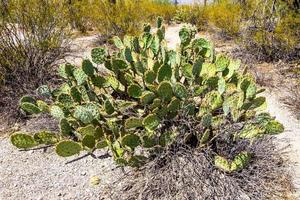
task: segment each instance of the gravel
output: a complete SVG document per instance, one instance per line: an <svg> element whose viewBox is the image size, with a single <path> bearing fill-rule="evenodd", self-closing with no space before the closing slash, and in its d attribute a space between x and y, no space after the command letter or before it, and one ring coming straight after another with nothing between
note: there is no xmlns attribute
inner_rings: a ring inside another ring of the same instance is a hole
<svg viewBox="0 0 300 200"><path fill-rule="evenodd" d="M95 155L101 158L93 158L89 156L71 163L65 164L79 157L77 156L69 158L60 158L53 152L53 148L25 151L20 151L11 145L7 136L0 139L0 200L57 200L55 199L78 200L110 199L109 192L109 186L113 186L114 182L121 178L123 174L122 169L116 167L111 157L105 156L107 152L99 151L95 152ZM285 126L287 131L279 137L288 138L291 142L291 146L292 150L290 156L293 161L300 162L300 124L278 100L275 94L270 93L266 94L269 105L269 111L279 119ZM179 41L178 32L181 26L176 26L167 28L166 39L172 48L175 48L175 44ZM25 130L30 131L36 130L39 127L46 128L41 125L49 124L55 125L54 121L50 123L49 119L33 119L27 123ZM300 187L300 167L298 163L293 167L295 175L294 184ZM82 37L76 43L85 45L83 49L88 53L83 53L84 57L88 57L90 49ZM91 177L98 176L100 179L100 184L95 186L89 183ZM96 39L95 37L88 37L89 44L93 44ZM40 125L36 126L39 121ZM83 152L80 156L84 156Z"/></svg>
<svg viewBox="0 0 300 200"><path fill-rule="evenodd" d="M39 150L19 151L10 144L8 138L2 138L0 142L1 149L0 154L0 200L47 200L54 199L67 200L71 199L90 200L103 198L108 199L104 196L100 197L100 191L105 194L105 190L109 191L107 186L109 185L123 174L120 168L116 168L111 157L100 159L96 159L89 156L77 161L67 164L65 163L79 157L77 156L65 159L57 156L52 148L48 148L45 152L43 149ZM100 184L95 186L89 183L91 177L96 176L100 178ZM95 153L98 157L107 153L99 151Z"/></svg>

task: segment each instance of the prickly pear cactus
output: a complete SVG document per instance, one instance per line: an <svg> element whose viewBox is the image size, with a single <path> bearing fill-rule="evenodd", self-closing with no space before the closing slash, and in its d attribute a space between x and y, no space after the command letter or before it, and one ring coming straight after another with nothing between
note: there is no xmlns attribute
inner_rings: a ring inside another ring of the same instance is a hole
<svg viewBox="0 0 300 200"><path fill-rule="evenodd" d="M176 51L168 49L164 39L165 29L160 17L157 22L157 30L153 34L149 25L145 25L143 34L138 37L125 36L123 40L118 37L112 38L117 50L112 52L102 47L91 50L92 62L86 58L78 68L68 63L59 67L58 73L64 81L61 87L52 90L46 86L41 87L38 91L48 97L51 104L26 96L20 100L20 108L28 114L48 113L59 120L60 132L52 135L47 132L33 135L22 133L16 133L11 136L11 143L19 148L30 148L39 144L55 144L57 154L64 157L76 155L81 151L93 151L99 148L109 148L117 164L139 167L165 148L172 148L175 144L188 145L198 149L205 148L218 149L218 138L227 135L232 144L237 141L252 141L258 138L283 132L283 126L268 114L263 112L265 105L265 98L260 96L261 90L255 83L254 78L245 72L239 73L241 61L231 59L225 55L215 55L213 45L208 41L202 38L195 39L195 30L189 26L182 28L179 33L181 42L177 47ZM250 152L240 151L228 158L213 149L216 168L228 172L243 170L250 162L252 156ZM102 65L110 72L105 76L98 73L97 65ZM239 128L234 131L226 129L237 124ZM191 118L194 122L193 126L188 129Z"/></svg>

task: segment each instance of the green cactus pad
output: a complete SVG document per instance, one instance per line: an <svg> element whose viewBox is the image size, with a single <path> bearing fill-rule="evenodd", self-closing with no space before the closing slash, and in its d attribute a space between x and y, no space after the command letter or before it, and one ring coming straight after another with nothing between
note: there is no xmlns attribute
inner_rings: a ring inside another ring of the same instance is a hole
<svg viewBox="0 0 300 200"><path fill-rule="evenodd" d="M20 100L20 104L25 103L29 103L36 104L36 101L33 97L25 95L26 96L23 96Z"/></svg>
<svg viewBox="0 0 300 200"><path fill-rule="evenodd" d="M12 144L18 148L22 149L26 149L34 147L38 145L38 144L34 139L33 137L27 134L21 132L17 132L12 135L11 134L10 140Z"/></svg>
<svg viewBox="0 0 300 200"><path fill-rule="evenodd" d="M141 102L143 105L147 105L151 103L152 103L155 98L155 94L153 92L147 91L145 92L143 92L141 97L140 98Z"/></svg>
<svg viewBox="0 0 300 200"><path fill-rule="evenodd" d="M172 76L172 69L170 65L164 64L166 65L163 65L159 68L157 76L157 80L160 82L164 81L165 80L170 80Z"/></svg>
<svg viewBox="0 0 300 200"><path fill-rule="evenodd" d="M217 55L216 62L216 67L218 68L216 68L218 72L222 72L223 71L229 66L230 62L230 60L224 55L219 55L218 57Z"/></svg>
<svg viewBox="0 0 300 200"><path fill-rule="evenodd" d="M124 146L131 147L129 148L133 149L140 145L141 144L141 140L140 140L139 136L138 136L135 134L129 134L125 135L122 139L122 145Z"/></svg>
<svg viewBox="0 0 300 200"><path fill-rule="evenodd" d="M230 79L239 68L240 68L241 62L240 60L231 60L228 66L228 73L227 73L225 78L228 79Z"/></svg>
<svg viewBox="0 0 300 200"><path fill-rule="evenodd" d="M22 107L20 108L28 114L39 114L41 111L38 106L37 106L34 104L26 102L22 103L21 103L20 107Z"/></svg>
<svg viewBox="0 0 300 200"><path fill-rule="evenodd" d="M106 79L103 77L98 75L91 78L91 80L93 85L99 88L101 88L105 85Z"/></svg>
<svg viewBox="0 0 300 200"><path fill-rule="evenodd" d="M146 83L151 84L155 81L156 77L156 75L154 71L150 70L148 72L147 70L144 76L144 79Z"/></svg>
<svg viewBox="0 0 300 200"><path fill-rule="evenodd" d="M226 172L230 172L231 170L231 166L229 162L226 158L219 156L215 156L214 161L214 165L218 168Z"/></svg>
<svg viewBox="0 0 300 200"><path fill-rule="evenodd" d="M127 65L126 61L119 59L115 59L111 61L113 62L112 63L113 69L120 70L124 70L128 68L128 63Z"/></svg>
<svg viewBox="0 0 300 200"><path fill-rule="evenodd" d="M84 71L80 68L76 68L73 72L73 75L75 79L76 80L78 85L81 85L85 83L88 77Z"/></svg>
<svg viewBox="0 0 300 200"><path fill-rule="evenodd" d="M190 43L192 38L191 37L190 31L187 27L183 27L179 32L179 35L181 43L182 46L186 46Z"/></svg>
<svg viewBox="0 0 300 200"><path fill-rule="evenodd" d="M155 98L153 101L153 102L150 107L150 109L154 109L160 106L161 104L161 100L159 98Z"/></svg>
<svg viewBox="0 0 300 200"><path fill-rule="evenodd" d="M212 122L212 114L208 113L209 114L205 114L202 118L202 125L207 128L211 126Z"/></svg>
<svg viewBox="0 0 300 200"><path fill-rule="evenodd" d="M158 29L162 27L163 19L162 17L158 17L157 20L156 24Z"/></svg>
<svg viewBox="0 0 300 200"><path fill-rule="evenodd" d="M87 147L91 149L95 148L96 142L95 137L91 135L85 135L82 140L82 142L81 140L82 146Z"/></svg>
<svg viewBox="0 0 300 200"><path fill-rule="evenodd" d="M65 117L65 114L61 107L57 106L58 105L54 105L50 107L50 114L54 117L58 119L61 119Z"/></svg>
<svg viewBox="0 0 300 200"><path fill-rule="evenodd" d="M240 153L236 156L235 157L231 164L231 166L230 170L233 171L238 171L244 169L249 163L251 158L251 154L247 152L242 152Z"/></svg>
<svg viewBox="0 0 300 200"><path fill-rule="evenodd" d="M66 140L59 142L56 146L56 152L59 156L63 157L67 157L72 156L78 154L79 154L82 149L82 147L79 143L72 141Z"/></svg>
<svg viewBox="0 0 300 200"><path fill-rule="evenodd" d="M127 91L129 95L130 96L135 98L139 98L142 94L142 89L139 85L135 84L133 84L128 87L128 91Z"/></svg>
<svg viewBox="0 0 300 200"><path fill-rule="evenodd" d="M210 137L210 129L206 129L204 133L202 135L200 140L200 144L202 145L207 143Z"/></svg>
<svg viewBox="0 0 300 200"><path fill-rule="evenodd" d="M92 61L97 64L103 64L107 55L107 50L104 48L98 47L100 48L96 48L92 49L91 53Z"/></svg>
<svg viewBox="0 0 300 200"><path fill-rule="evenodd" d="M143 124L146 129L152 131L150 130L155 130L158 126L160 123L160 121L158 117L156 117L158 116L154 114L150 114L143 119Z"/></svg>
<svg viewBox="0 0 300 200"><path fill-rule="evenodd" d="M220 94L221 95L225 92L226 88L226 82L224 78L222 76L220 79L219 77L218 84L218 91Z"/></svg>
<svg viewBox="0 0 300 200"><path fill-rule="evenodd" d="M124 49L125 47L122 41L118 36L114 36L113 38L113 42L116 47L120 49Z"/></svg>
<svg viewBox="0 0 300 200"><path fill-rule="evenodd" d="M115 112L115 108L114 107L109 99L106 99L104 103L104 105L106 113L110 115L114 113Z"/></svg>
<svg viewBox="0 0 300 200"><path fill-rule="evenodd" d="M76 86L72 86L74 87L71 87L70 92L71 98L72 96L73 101L80 103L82 100L82 96L80 92Z"/></svg>
<svg viewBox="0 0 300 200"><path fill-rule="evenodd" d="M97 150L98 149L102 149L108 146L108 144L106 140L101 140L103 141L99 141L96 145Z"/></svg>
<svg viewBox="0 0 300 200"><path fill-rule="evenodd" d="M66 79L72 76L73 76L73 71L75 67L72 65L68 63L66 64L60 65L58 69L58 75Z"/></svg>
<svg viewBox="0 0 300 200"><path fill-rule="evenodd" d="M183 84L179 83L176 83L173 89L175 96L181 99L184 99L188 97L188 92L186 88Z"/></svg>
<svg viewBox="0 0 300 200"><path fill-rule="evenodd" d="M131 117L125 120L125 128L128 129L140 127L144 126L143 125L142 119L140 119L135 117Z"/></svg>
<svg viewBox="0 0 300 200"><path fill-rule="evenodd" d="M47 103L41 100L37 100L37 102L36 102L38 107L42 112L46 112L46 113L50 112L50 108Z"/></svg>
<svg viewBox="0 0 300 200"><path fill-rule="evenodd" d="M190 64L186 64L182 66L182 71L184 76L188 79L192 79L194 77L193 72L193 66Z"/></svg>
<svg viewBox="0 0 300 200"><path fill-rule="evenodd" d="M279 134L283 132L284 132L284 126L282 124L275 120L271 120L273 121L268 122L266 126L264 127L265 129L265 133L268 134L274 135L275 134Z"/></svg>
<svg viewBox="0 0 300 200"><path fill-rule="evenodd" d="M91 61L87 59L84 59L82 63L82 69L87 76L92 77L94 75L95 71L95 69Z"/></svg>
<svg viewBox="0 0 300 200"><path fill-rule="evenodd" d="M42 96L45 97L47 97L48 98L52 96L51 90L50 89L48 85L41 85L43 86L39 86L37 90L37 93Z"/></svg>
<svg viewBox="0 0 300 200"><path fill-rule="evenodd" d="M126 47L124 51L124 55L127 62L132 63L133 61L132 52L131 54L131 49L128 47Z"/></svg>
<svg viewBox="0 0 300 200"><path fill-rule="evenodd" d="M241 132L239 133L239 137L245 139L249 139L256 138L264 134L264 130L259 127L255 125L250 124L246 124L248 125L245 125Z"/></svg>
<svg viewBox="0 0 300 200"><path fill-rule="evenodd" d="M205 98L205 102L206 102L210 105L212 110L214 110L221 107L223 102L222 96L217 92L216 91L212 91L212 92L206 94Z"/></svg>
<svg viewBox="0 0 300 200"><path fill-rule="evenodd" d="M120 85L120 82L113 76L109 76L107 79L105 84L104 87L106 86L107 87L111 87L115 90L118 90Z"/></svg>
<svg viewBox="0 0 300 200"><path fill-rule="evenodd" d="M88 107L82 106L76 106L74 113L74 117L82 122L86 124L91 123L93 119L95 119L91 111L86 108Z"/></svg>
<svg viewBox="0 0 300 200"><path fill-rule="evenodd" d="M171 101L168 105L167 108L169 112L175 112L179 110L181 106L181 101L175 97L173 97Z"/></svg>
<svg viewBox="0 0 300 200"><path fill-rule="evenodd" d="M57 143L58 142L58 138L55 134L55 133L50 132L46 131L43 131L41 132L33 134L35 135L33 136L35 141L40 144L44 144L48 145Z"/></svg>
<svg viewBox="0 0 300 200"><path fill-rule="evenodd" d="M69 94L61 93L57 98L58 102L59 102L63 105L65 105L63 106L69 108L73 106L74 106L74 102L72 98Z"/></svg>
<svg viewBox="0 0 300 200"><path fill-rule="evenodd" d="M71 127L69 122L66 118L62 118L60 121L59 125L60 131L63 136L71 136L72 134L72 127Z"/></svg>
<svg viewBox="0 0 300 200"><path fill-rule="evenodd" d="M149 136L145 135L146 136L143 136L142 140L142 144L143 148L150 148L154 147L157 143L154 137Z"/></svg>
<svg viewBox="0 0 300 200"><path fill-rule="evenodd" d="M95 128L91 123L90 125L86 125L88 126L78 128L77 131L79 133L83 136L88 135L95 136L96 129Z"/></svg>
<svg viewBox="0 0 300 200"><path fill-rule="evenodd" d="M168 81L164 81L160 83L157 90L158 95L164 100L167 101L171 100L171 99L173 96L173 90L170 82Z"/></svg>

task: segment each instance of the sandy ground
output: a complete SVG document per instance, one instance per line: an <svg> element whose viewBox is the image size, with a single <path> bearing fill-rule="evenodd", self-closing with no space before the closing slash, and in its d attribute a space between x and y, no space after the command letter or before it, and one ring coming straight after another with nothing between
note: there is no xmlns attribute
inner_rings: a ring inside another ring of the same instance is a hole
<svg viewBox="0 0 300 200"><path fill-rule="evenodd" d="M105 157L105 152L95 152L96 156L103 157L96 159L90 156L80 160L67 164L66 163L78 157L64 159L56 156L52 148L30 151L22 152L15 149L9 142L7 137L3 137L0 141L0 200L41 200L72 199L76 200L109 199L109 196L99 196L99 192L104 193L108 190L107 186L120 177L123 173L120 168L116 168L111 157ZM300 124L284 106L278 100L275 93L270 92L265 94L269 105L269 111L281 122L285 125L286 129L285 133L278 137L289 139L291 146L290 158L297 163L291 168L294 172L294 183L300 189L300 147L299 143L300 139ZM80 65L82 58L90 57L90 50L94 47L97 40L97 36L90 36L75 39L73 50L76 52L73 57L70 57L66 60ZM171 48L175 48L179 40L178 33L180 29L180 25L168 27L166 33L166 40ZM96 186L92 186L89 181L92 176L98 176L100 179L100 184ZM216 47L216 51L223 51L226 45Z"/></svg>

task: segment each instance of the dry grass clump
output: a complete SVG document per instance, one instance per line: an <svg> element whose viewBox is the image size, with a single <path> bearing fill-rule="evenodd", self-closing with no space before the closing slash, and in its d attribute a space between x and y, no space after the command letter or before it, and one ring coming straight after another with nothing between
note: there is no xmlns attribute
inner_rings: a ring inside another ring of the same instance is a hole
<svg viewBox="0 0 300 200"><path fill-rule="evenodd" d="M163 200L176 199L187 199L200 200L208 199L237 200L254 199L258 200L273 199L283 199L287 198L292 189L290 181L290 176L286 170L286 166L282 158L282 151L275 149L274 139L270 138L266 140L260 140L249 146L248 150L256 155L249 167L241 171L229 174L221 171L214 168L212 158L213 153L209 150L200 151L184 146L177 146L176 150L171 148L139 170L122 178L117 186L115 183L112 190L112 198L136 200L134 199L146 200L159 199ZM246 144L240 143L236 148L243 148Z"/></svg>
<svg viewBox="0 0 300 200"><path fill-rule="evenodd" d="M285 105L294 113L298 120L299 118L300 120L300 83L298 83L298 84L291 87L290 87L289 91L288 96L287 96L283 98L282 99Z"/></svg>
<svg viewBox="0 0 300 200"><path fill-rule="evenodd" d="M227 123L214 142L204 147L195 148L198 144L189 143L185 137L198 131L200 126L192 119L181 118L176 124L181 130L180 134L176 140L177 142L159 153L148 163L136 171L129 172L116 182L111 185L110 192L111 199L142 200L165 200L176 199L180 200L184 199L199 200L213 199L228 200L240 200L253 199L257 200L274 199L284 199L288 197L293 189L289 172L287 169L289 163L284 158L285 148L278 149L273 137L261 138L255 141L244 141L232 138L232 133L240 129L243 125L240 123L231 124ZM254 155L249 165L242 170L229 173L220 170L215 167L214 160L214 155L221 155L227 158L232 159L237 153L242 151L246 151ZM191 138L190 141L195 141L195 138Z"/></svg>

